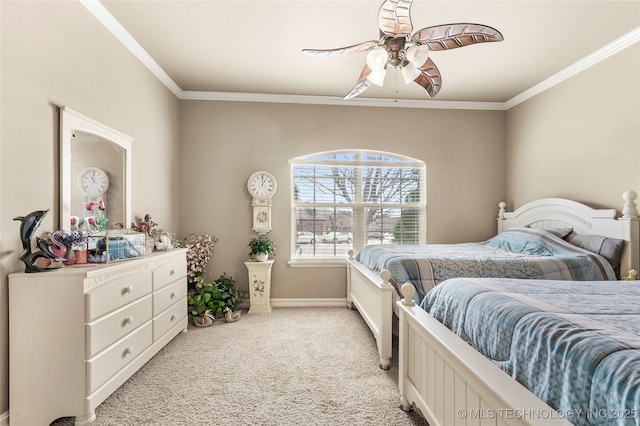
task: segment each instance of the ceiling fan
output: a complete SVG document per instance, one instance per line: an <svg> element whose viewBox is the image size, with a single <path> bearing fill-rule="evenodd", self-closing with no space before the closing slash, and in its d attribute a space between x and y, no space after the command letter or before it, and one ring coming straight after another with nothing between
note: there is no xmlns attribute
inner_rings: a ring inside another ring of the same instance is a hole
<svg viewBox="0 0 640 426"><path fill-rule="evenodd" d="M303 49L304 54L314 56L332 56L350 53L367 52L366 64L355 86L343 99L347 100L356 97L369 88L371 84L382 85L388 65L401 70L405 85L412 81L424 88L431 97L435 97L442 87L442 80L439 70L429 56L429 51L439 51L457 48L479 43L503 41L503 36L499 31L486 25L467 23L446 24L423 28L412 34L413 30L410 13L413 0L385 0L380 8L378 16L380 39L363 42L355 45L332 49Z"/></svg>

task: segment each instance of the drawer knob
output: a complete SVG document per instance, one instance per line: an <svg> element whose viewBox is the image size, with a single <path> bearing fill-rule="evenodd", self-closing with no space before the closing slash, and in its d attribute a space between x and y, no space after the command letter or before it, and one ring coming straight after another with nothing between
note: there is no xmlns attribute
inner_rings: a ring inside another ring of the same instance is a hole
<svg viewBox="0 0 640 426"><path fill-rule="evenodd" d="M176 293L175 291L171 293L170 296L171 299L175 298L177 295L177 291Z"/></svg>
<svg viewBox="0 0 640 426"><path fill-rule="evenodd" d="M134 316L130 316L126 318L123 321L123 325L130 324L132 323L134 318L132 317Z"/></svg>
<svg viewBox="0 0 640 426"><path fill-rule="evenodd" d="M176 314L172 314L174 315L171 315L170 320L172 322L177 318Z"/></svg>
<svg viewBox="0 0 640 426"><path fill-rule="evenodd" d="M123 294L131 293L133 292L133 288L132 286L128 286L123 289Z"/></svg>
<svg viewBox="0 0 640 426"><path fill-rule="evenodd" d="M125 348L123 355L125 356L129 355L133 353L133 346L129 346Z"/></svg>
<svg viewBox="0 0 640 426"><path fill-rule="evenodd" d="M173 270L170 270L170 275L174 275L176 274L176 270L175 269L171 269Z"/></svg>

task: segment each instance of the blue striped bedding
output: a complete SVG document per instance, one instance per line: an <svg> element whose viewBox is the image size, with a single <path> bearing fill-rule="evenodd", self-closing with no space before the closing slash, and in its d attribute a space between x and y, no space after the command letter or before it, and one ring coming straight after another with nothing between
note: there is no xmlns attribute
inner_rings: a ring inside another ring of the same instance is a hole
<svg viewBox="0 0 640 426"><path fill-rule="evenodd" d="M478 278L460 278L445 281L429 292L420 306L474 347L543 400L566 415L568 420L577 425L640 425L640 281L599 281L591 282Z"/></svg>
<svg viewBox="0 0 640 426"><path fill-rule="evenodd" d="M412 282L417 289L416 298L419 302L425 294L437 284L447 279L459 277L501 277L529 279L578 280L616 280L616 275L610 263L603 257L570 244L552 233L540 229L530 228L512 228L486 241L477 243L409 245L380 244L366 246L357 253L356 260L374 271L389 270L395 283L400 285L408 281Z"/></svg>

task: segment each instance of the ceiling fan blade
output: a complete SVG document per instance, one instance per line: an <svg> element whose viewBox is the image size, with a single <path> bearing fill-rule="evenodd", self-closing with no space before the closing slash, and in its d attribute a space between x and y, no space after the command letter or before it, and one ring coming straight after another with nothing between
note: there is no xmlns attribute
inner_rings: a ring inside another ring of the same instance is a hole
<svg viewBox="0 0 640 426"><path fill-rule="evenodd" d="M442 86L442 80L441 75L438 69L432 60L429 57L426 62L419 68L422 73L413 81L417 84L423 87L431 97L436 96L440 90Z"/></svg>
<svg viewBox="0 0 640 426"><path fill-rule="evenodd" d="M450 24L428 27L417 31L412 37L412 41L419 44L425 44L433 51L439 51L452 49L474 44L488 42L496 42L504 40L502 34L497 30L491 27L479 24L467 23L461 23L457 24Z"/></svg>
<svg viewBox="0 0 640 426"><path fill-rule="evenodd" d="M372 71L366 64L356 84L353 88L342 100L348 100L353 98L359 95L365 91L370 87L371 83L367 78Z"/></svg>
<svg viewBox="0 0 640 426"><path fill-rule="evenodd" d="M413 29L410 14L410 10L413 0L386 0L380 8L378 18L379 29L384 35L395 37L408 35L412 33Z"/></svg>
<svg viewBox="0 0 640 426"><path fill-rule="evenodd" d="M351 53L355 53L364 52L369 50L374 47L378 46L378 41L367 41L355 45L344 47L332 49L303 49L302 52L307 55L312 56L334 56Z"/></svg>

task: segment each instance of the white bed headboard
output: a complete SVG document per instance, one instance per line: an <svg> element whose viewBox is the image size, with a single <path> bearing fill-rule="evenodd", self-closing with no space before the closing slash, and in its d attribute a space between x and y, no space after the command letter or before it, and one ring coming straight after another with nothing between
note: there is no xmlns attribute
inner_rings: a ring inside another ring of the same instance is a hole
<svg viewBox="0 0 640 426"><path fill-rule="evenodd" d="M625 276L628 269L640 270L640 219L635 201L638 195L633 191L627 191L622 196L624 203L622 207L622 214L621 218L616 218L616 209L595 209L575 201L557 198L549 198L532 201L511 212L506 212L506 202L499 203L498 224L498 234L509 228L526 226L538 228L553 228L572 227L575 233L600 235L627 241L622 261L621 270Z"/></svg>

